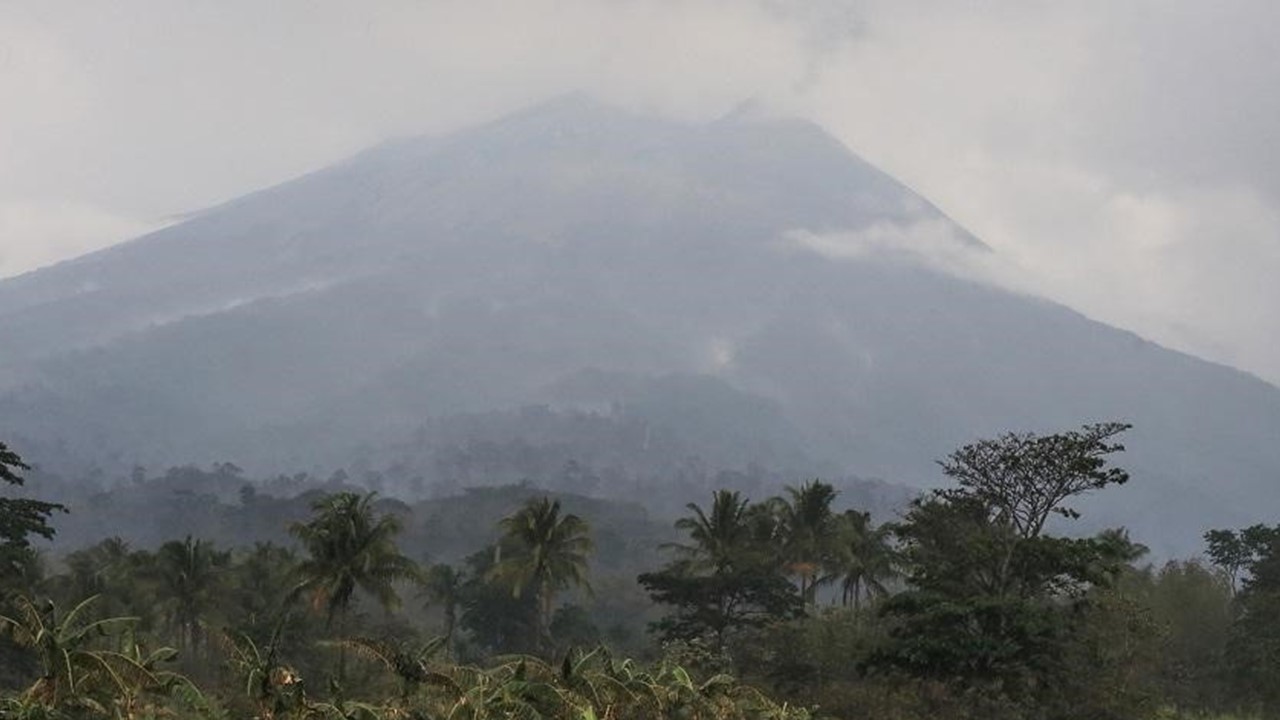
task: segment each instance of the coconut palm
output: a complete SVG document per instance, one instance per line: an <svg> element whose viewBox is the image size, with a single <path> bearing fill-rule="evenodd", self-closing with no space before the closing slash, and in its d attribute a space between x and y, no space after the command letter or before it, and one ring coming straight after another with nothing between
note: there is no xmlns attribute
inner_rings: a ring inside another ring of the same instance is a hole
<svg viewBox="0 0 1280 720"><path fill-rule="evenodd" d="M835 516L830 507L837 493L832 485L813 479L799 487L786 486L787 497L777 500L788 570L799 579L801 596L807 605L813 604L822 569L830 562L835 546Z"/></svg>
<svg viewBox="0 0 1280 720"><path fill-rule="evenodd" d="M189 534L184 541L170 541L161 546L155 555L155 569L163 604L167 611L170 623L176 632L180 648L190 649L193 656L199 652L204 617L215 604L223 576L230 563L230 553L216 551L211 542L203 540L195 541Z"/></svg>
<svg viewBox="0 0 1280 720"><path fill-rule="evenodd" d="M888 588L884 582L897 574L895 553L890 541L890 530L884 526L872 526L869 513L850 510L839 517L839 530L840 544L833 563L834 577L841 581L842 605L848 607L851 603L856 613L860 611L862 598L882 597L888 594Z"/></svg>
<svg viewBox="0 0 1280 720"><path fill-rule="evenodd" d="M376 515L372 506L375 493L362 496L355 493L343 492L322 497L311 505L315 515L308 523L293 523L289 531L302 542L310 556L299 564L297 571L301 579L296 591L310 596L313 608L326 612L326 627L331 627L335 618L344 619L358 588L372 596L386 609L397 607L400 601L394 583L416 577L417 566L399 551L394 540L402 528L400 520L392 515Z"/></svg>
<svg viewBox="0 0 1280 720"><path fill-rule="evenodd" d="M392 515L376 515L372 506L375 493L362 496L355 493L343 492L322 497L311 505L316 514L308 523L294 523L289 531L301 540L309 556L298 565L297 571L301 579L294 592L309 595L313 609L325 612L326 628L331 628L336 618L341 629L345 630L348 611L358 589L374 597L385 610L397 607L401 601L394 585L399 581L417 579L418 571L414 562L400 553L395 540L402 527L399 519ZM345 677L346 650L340 647L338 673L339 682Z"/></svg>
<svg viewBox="0 0 1280 720"><path fill-rule="evenodd" d="M498 546L501 555L489 573L489 578L509 585L515 598L531 591L536 600L537 610L536 634L539 644L550 648L549 630L556 592L574 586L580 586L590 590L587 575L588 556L594 548L587 523L574 514L561 515L559 502L543 497L530 500L518 511L499 522L503 533Z"/></svg>
<svg viewBox="0 0 1280 720"><path fill-rule="evenodd" d="M715 492L709 513L693 502L686 506L692 514L676 521L675 527L688 533L691 544L674 543L666 546L680 552L695 568L721 572L728 569L743 556L752 540L752 526L749 520L749 502L736 491L722 489Z"/></svg>

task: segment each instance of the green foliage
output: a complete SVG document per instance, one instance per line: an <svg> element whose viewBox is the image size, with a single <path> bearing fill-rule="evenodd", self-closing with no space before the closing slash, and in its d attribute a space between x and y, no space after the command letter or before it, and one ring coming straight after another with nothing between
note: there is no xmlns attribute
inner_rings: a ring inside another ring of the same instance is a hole
<svg viewBox="0 0 1280 720"><path fill-rule="evenodd" d="M293 524L290 530L303 544L310 557L301 562L297 571L301 579L297 590L309 595L314 608L325 612L326 622L331 623L336 615L345 613L350 606L356 590L360 589L372 596L382 605L389 608L400 604L395 582L416 578L417 569L414 563L399 552L396 542L402 524L394 515L377 515L372 506L374 494L360 495L344 492L321 497L312 504L314 515L310 522Z"/></svg>
<svg viewBox="0 0 1280 720"><path fill-rule="evenodd" d="M496 547L475 553L467 558L468 577L462 588L462 612L459 624L469 632L470 639L485 653L537 652L539 603L531 592L517 597L508 587L489 581L495 563Z"/></svg>
<svg viewBox="0 0 1280 720"><path fill-rule="evenodd" d="M550 626L557 592L572 587L590 588L588 580L588 558L594 548L588 524L575 514L560 515L560 501L544 497L531 500L515 513L503 519L500 524L503 534L497 546L498 557L486 574L487 579L510 588L513 597L533 596L537 607L537 644L544 649L551 649Z"/></svg>
<svg viewBox="0 0 1280 720"><path fill-rule="evenodd" d="M429 567L421 578L421 595L430 604L438 605L442 611L444 622L444 646L446 654L453 655L453 640L458 618L458 609L463 601L466 576L462 571L448 564L437 564Z"/></svg>
<svg viewBox="0 0 1280 720"><path fill-rule="evenodd" d="M296 713L306 706L301 675L291 666L284 663L280 658L281 634L284 623L283 618L277 625L268 642L261 646L246 634L229 632L224 635L224 643L228 651L228 665L243 688L242 698L250 702L258 718L271 718Z"/></svg>
<svg viewBox="0 0 1280 720"><path fill-rule="evenodd" d="M942 499L975 500L988 507L998 522L1024 538L1040 536L1050 515L1077 518L1079 513L1063 503L1088 492L1127 482L1129 474L1121 468L1107 467L1107 456L1124 450L1124 446L1111 441L1115 436L1131 428L1127 423L1110 422L1084 426L1080 431L1068 431L1045 436L1028 433L1010 433L993 440L987 439L962 447L940 462L943 472L956 482L956 487L938 493Z"/></svg>
<svg viewBox="0 0 1280 720"><path fill-rule="evenodd" d="M273 517L300 541L302 552L267 542L226 551L197 536L133 547L117 537L68 554L46 579L30 549L21 556L28 583L55 598L47 604L20 597L0 608L4 677L23 689L0 697L0 718L252 717L264 720L434 718L774 718L849 717L1073 720L1207 717L1224 711L1280 717L1280 526L1213 531L1205 535L1212 567L1192 561L1135 569L1146 550L1119 530L1088 537L1058 537L1047 531L1054 517L1074 518L1073 498L1128 479L1106 463L1126 425L1111 423L1049 436L1012 434L959 449L941 463L956 486L917 500L898 523L878 526L860 509L839 509L835 487L814 479L758 504L727 488L714 493L709 507L688 504L667 564L630 581L670 535L655 529L636 508L568 497L571 514L527 486L485 489L421 505L410 526L415 546L444 561L421 572L400 553L402 516L378 512L373 496L345 492L288 501L248 490L234 466L174 474L181 510L217 504L199 488L212 477L254 524ZM621 637L657 615L659 605L668 613L652 624L664 644L635 648L651 665L575 649ZM597 568L621 563L628 575L586 579L598 544ZM398 607L405 581L414 581L422 603ZM386 612L358 613L364 595ZM194 516L198 524L220 514L206 507ZM304 597L319 613L295 611ZM556 606L567 590L588 591ZM187 676L212 690L203 696Z"/></svg>
<svg viewBox="0 0 1280 720"><path fill-rule="evenodd" d="M885 598L890 592L886 583L898 575L898 554L892 543L892 528L884 525L873 526L869 513L850 510L839 516L836 525L835 549L829 561L829 580L839 581L841 589L841 605L847 607L851 605L856 612L860 611L863 599Z"/></svg>
<svg viewBox="0 0 1280 720"><path fill-rule="evenodd" d="M680 518L675 523L676 529L686 532L691 542L687 544L674 543L666 545L682 556L692 570L704 570L717 571L753 561L748 555L755 551L753 529L749 521L748 511L749 503L739 492L722 489L713 494L713 500L709 514L694 502L686 505L692 515Z"/></svg>
<svg viewBox="0 0 1280 720"><path fill-rule="evenodd" d="M638 579L655 602L672 607L675 611L652 626L664 640L691 640L710 636L717 648L723 648L729 636L735 631L766 625L772 622L793 617L801 612L801 600L794 587L787 579L773 572L756 568L730 569L706 575L693 575L680 565L658 572L641 574Z"/></svg>
<svg viewBox="0 0 1280 720"><path fill-rule="evenodd" d="M959 692L1042 712L1054 702L1053 689L1074 671L1065 659L1086 621L1089 591L1113 582L1132 553L1125 536L1114 534L1082 539L1053 537L1043 532L1051 515L1076 516L1064 503L1080 494L1126 481L1127 473L1107 466L1105 457L1123 448L1110 440L1129 426L1112 422L1050 436L1012 434L960 448L941 463L945 473L957 481L957 486L916 501L896 531L901 542L908 589L885 602L881 611L892 623L888 641L871 659L871 666L950 684Z"/></svg>
<svg viewBox="0 0 1280 720"><path fill-rule="evenodd" d="M1216 711L1235 707L1236 694L1232 687L1232 673L1227 664L1228 643L1236 615L1230 581L1225 573L1195 561L1171 561L1156 571L1134 574L1122 579L1118 589L1140 599L1162 631L1158 646L1157 679L1160 697L1171 706L1201 712Z"/></svg>
<svg viewBox="0 0 1280 720"><path fill-rule="evenodd" d="M90 597L62 616L52 601L38 602L24 596L17 600L15 616L0 616L0 630L20 645L30 649L38 660L40 675L32 685L14 700L13 714L29 717L132 717L149 695L166 696L179 686L191 687L185 677L159 667L177 654L167 647L146 654L127 632L135 619L119 617L92 619L88 611L96 598Z"/></svg>
<svg viewBox="0 0 1280 720"><path fill-rule="evenodd" d="M688 506L692 514L677 521L676 527L688 532L690 543L670 546L677 552L677 558L660 571L641 574L637 579L655 602L673 607L674 612L652 626L664 640L710 639L717 649L723 649L727 638L732 632L795 616L801 610L802 598L783 574L785 556L778 552L778 520L769 505L751 505L736 492L722 490L714 494L710 513L693 503Z"/></svg>
<svg viewBox="0 0 1280 720"><path fill-rule="evenodd" d="M193 656L198 655L203 634L203 622L205 617L215 606L225 588L226 571L230 563L230 553L214 549L211 542L194 540L188 535L184 541L171 541L161 546L157 552L154 568L165 613L169 622L177 631L180 649L189 649Z"/></svg>
<svg viewBox="0 0 1280 720"><path fill-rule="evenodd" d="M282 616L289 625L289 637L297 638L306 619L303 614L289 612L295 587L296 569L299 563L294 550L271 543L257 542L252 547L240 549L232 557L232 562L226 573L230 602L221 603L221 615L252 636L263 641L274 634Z"/></svg>
<svg viewBox="0 0 1280 720"><path fill-rule="evenodd" d="M1280 526L1274 528L1259 524L1237 531L1216 529L1206 532L1204 536L1207 545L1206 552L1211 562L1228 575L1233 593L1238 590L1242 572L1251 571L1255 565L1269 555L1272 546L1280 535Z"/></svg>
<svg viewBox="0 0 1280 720"><path fill-rule="evenodd" d="M63 505L29 498L0 497L0 581L10 580L23 574L24 567L30 563L30 537L36 536L51 540L55 531L48 523L54 512L67 512ZM21 457L4 443L0 441L0 485L23 486L24 480L19 471L31 469L23 461Z"/></svg>
<svg viewBox="0 0 1280 720"><path fill-rule="evenodd" d="M788 573L798 578L800 595L807 607L814 605L817 586L825 568L831 567L835 562L838 541L837 520L830 507L837 494L833 486L814 479L798 487L785 487L787 497L776 500L780 536Z"/></svg>
<svg viewBox="0 0 1280 720"><path fill-rule="evenodd" d="M1225 652L1224 669L1238 707L1259 712L1265 717L1280 717L1280 584L1280 526L1256 525L1239 531L1215 530L1205 534L1209 557L1238 592Z"/></svg>
<svg viewBox="0 0 1280 720"><path fill-rule="evenodd" d="M556 666L528 656L509 657L487 667L440 666L425 674L421 691L382 711L384 715L402 713L421 716L477 720L525 718L556 720L684 718L691 720L808 720L807 711L774 703L759 692L724 674L698 680L681 666L663 662L647 668L628 660L617 661L604 648L585 653L571 652Z"/></svg>

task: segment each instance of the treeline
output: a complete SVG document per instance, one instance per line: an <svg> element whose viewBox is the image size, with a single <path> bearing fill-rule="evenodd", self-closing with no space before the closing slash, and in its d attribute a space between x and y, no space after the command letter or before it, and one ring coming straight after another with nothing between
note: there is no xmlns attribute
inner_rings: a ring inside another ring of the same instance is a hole
<svg viewBox="0 0 1280 720"><path fill-rule="evenodd" d="M29 540L51 533L61 507L36 500L7 500L0 510L3 551L3 683L12 689L2 712L19 716L129 716L162 711L204 716L307 717L668 717L1133 718L1280 715L1280 527L1214 531L1207 538L1208 560L1145 565L1145 549L1119 529L1084 538L1054 535L1054 518L1074 519L1073 499L1129 480L1126 472L1110 464L1126 424L1106 423L1052 435L1012 434L962 447L941 462L951 486L917 499L896 522L877 524L860 508L841 509L838 490L818 479L787 487L776 497L753 502L737 490L717 489L707 504L690 504L659 557L618 537L615 519L568 511L560 500L528 491L489 529L490 538L452 561L431 563L404 553L408 506L345 490L308 495L306 515L280 521L285 540L231 548L193 537L170 540L152 551L114 539L68 554L57 569L45 568ZM604 555L663 559L624 580L603 570ZM20 481L21 459L6 450L6 481ZM642 664L617 660L606 647L636 655ZM476 525L476 515L451 520Z"/></svg>
<svg viewBox="0 0 1280 720"><path fill-rule="evenodd" d="M152 471L139 467L118 475L61 476L38 467L25 474L41 496L73 510L58 522L58 547L77 548L117 535L137 546L152 548L186 533L224 545L257 541L288 542L287 523L304 518L315 495L347 491L375 491L407 512L404 544L411 549L423 548L436 558L458 558L488 539L493 524L518 503L539 491L564 498L578 512L599 519L602 532L614 531L628 542L655 545L673 538L669 520L658 523L651 518L674 518L690 500L699 500L717 488L733 488L757 496L774 492L786 481L751 464L741 469L715 469L693 456L674 464L674 480L664 486L647 486L641 479L602 470L588 459L560 458L557 465L534 462L536 446L520 439L508 445L509 454L487 441L474 441L448 449L451 456L486 457L493 451L513 462L488 476L489 464L478 464L467 481L421 487L405 478L407 466L394 465L382 471L361 470L358 463L336 471L255 476L226 461L203 467L187 465ZM911 488L846 476L835 481L843 501L885 519L915 496ZM486 522L455 524L456 517L479 512ZM606 550L614 541L606 536L602 544ZM606 555L601 561L616 562L618 558Z"/></svg>
<svg viewBox="0 0 1280 720"><path fill-rule="evenodd" d="M815 462L797 450L784 451L777 437L790 435L778 425L777 412L713 379L675 376L654 381L634 400L597 411L567 410L535 405L518 409L433 418L399 443L348 448L346 438L329 443L323 457L298 458L285 475L261 471L245 473L225 460L201 466L129 466L130 452L98 452L105 465L68 462L66 448L47 446L28 450L46 463L29 474L45 493L66 502L101 492L116 500L139 486L184 487L199 495L215 492L226 502L234 502L236 491L247 482L268 496L291 497L313 489L333 490L352 485L410 502L457 495L471 488L530 483L550 492L637 502L656 515L673 516L689 501L701 499L716 488L729 487L761 498L796 478L822 476L842 488L846 500L874 512L894 509L910 498L911 488L837 474L831 464ZM278 467L278 459L264 466Z"/></svg>

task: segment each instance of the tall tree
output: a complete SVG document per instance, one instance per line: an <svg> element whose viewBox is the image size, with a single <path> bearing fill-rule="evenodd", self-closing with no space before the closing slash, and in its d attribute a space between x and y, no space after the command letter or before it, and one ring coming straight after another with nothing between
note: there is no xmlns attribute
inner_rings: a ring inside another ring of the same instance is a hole
<svg viewBox="0 0 1280 720"><path fill-rule="evenodd" d="M815 604L816 589L825 567L831 565L836 548L835 518L831 506L838 492L831 485L814 479L798 487L786 486L787 497L777 499L788 571L799 580L800 594L807 606Z"/></svg>
<svg viewBox="0 0 1280 720"><path fill-rule="evenodd" d="M50 540L56 531L48 524L53 513L68 511L63 505L29 498L0 497L0 581L20 574L29 561L31 536L38 536ZM12 486L22 486L25 480L19 472L31 469L14 450L0 441L0 483Z"/></svg>
<svg viewBox="0 0 1280 720"><path fill-rule="evenodd" d="M1250 570L1252 566L1269 555L1272 545L1280 536L1280 528L1257 524L1238 531L1217 529L1206 532L1204 536L1207 545L1206 552L1211 562L1228 576L1233 593L1238 592L1242 574Z"/></svg>
<svg viewBox="0 0 1280 720"><path fill-rule="evenodd" d="M294 523L289 531L301 541L309 556L298 565L297 571L301 579L296 591L309 595L314 608L324 611L327 626L331 626L335 618L344 620L358 588L372 596L385 608L397 607L400 600L394 584L416 577L417 566L399 551L395 541L402 528L401 521L392 514L378 515L373 508L374 492L365 495L344 492L323 496L312 504L313 518L305 523Z"/></svg>
<svg viewBox="0 0 1280 720"><path fill-rule="evenodd" d="M692 514L676 521L676 527L688 533L688 542L665 546L677 552L677 557L661 570L639 575L638 580L655 602L674 607L674 612L652 626L666 639L695 639L709 636L717 649L723 649L730 633L741 628L757 627L779 619L793 618L803 605L794 585L783 576L784 555L780 550L779 520L770 503L751 504L736 492L721 489L714 494L709 512L694 503L688 506Z"/></svg>
<svg viewBox="0 0 1280 720"><path fill-rule="evenodd" d="M842 606L853 606L855 613L860 611L863 598L887 596L889 589L885 582L897 574L896 555L891 542L891 528L884 525L874 526L869 513L850 510L838 517L836 535L838 544L833 564L834 578L840 580Z"/></svg>
<svg viewBox="0 0 1280 720"><path fill-rule="evenodd" d="M678 519L675 523L676 529L684 531L689 535L689 543L674 543L667 546L700 568L714 570L725 570L750 550L753 529L748 511L749 501L741 496L739 492L722 489L714 492L710 512L705 512L697 503L689 503L686 507L693 514Z"/></svg>
<svg viewBox="0 0 1280 720"><path fill-rule="evenodd" d="M518 511L500 522L503 535L499 542L501 557L490 571L490 578L510 586L513 595L518 597L530 592L536 599L538 610L537 627L538 641L545 648L550 648L550 627L556 592L579 585L590 589L588 578L588 558L594 547L587 523L574 514L561 515L560 503L544 496L530 500Z"/></svg>
<svg viewBox="0 0 1280 720"><path fill-rule="evenodd" d="M1105 423L1055 435L1012 434L962 447L940 463L957 485L916 501L896 531L902 542L908 589L883 604L881 612L893 620L891 638L872 664L889 665L921 677L955 683L972 692L1034 706L1054 684L1088 589L1109 584L1121 572L1133 548L1121 533L1081 539L1055 537L1043 532L1051 515L1074 518L1078 514L1064 503L1085 493L1128 480L1127 472L1107 465L1107 456L1124 449L1112 439L1129 426L1119 423Z"/></svg>
<svg viewBox="0 0 1280 720"><path fill-rule="evenodd" d="M171 624L177 632L179 648L190 649L192 656L198 656L205 615L213 608L219 597L218 591L224 587L225 572L231 563L229 552L215 550L211 541L195 540L189 535L182 541L170 541L161 546L155 555L155 572L159 585L159 590Z"/></svg>
<svg viewBox="0 0 1280 720"><path fill-rule="evenodd" d="M1206 534L1210 559L1226 574L1240 576L1240 585L1235 600L1234 616L1227 648L1226 664L1239 702L1237 709L1267 717L1280 717L1280 526L1256 525L1240 531L1217 530Z"/></svg>
<svg viewBox="0 0 1280 720"><path fill-rule="evenodd" d="M1065 504L1071 499L1108 486L1127 483L1129 475L1124 469L1107 465L1107 457L1125 449L1112 439L1132 427L1126 423L1110 422L1087 425L1079 430L1046 435L1009 433L995 439L985 439L958 449L939 463L945 473L957 486L936 492L937 501L980 509L993 532L988 539L995 543L996 560L986 580L994 594L1003 597L1018 589L1013 586L1025 583L1026 578L1017 576L1014 563L1018 550L1041 537L1047 521L1055 515L1070 519L1078 518L1078 512ZM1031 592L1037 588L1021 588Z"/></svg>

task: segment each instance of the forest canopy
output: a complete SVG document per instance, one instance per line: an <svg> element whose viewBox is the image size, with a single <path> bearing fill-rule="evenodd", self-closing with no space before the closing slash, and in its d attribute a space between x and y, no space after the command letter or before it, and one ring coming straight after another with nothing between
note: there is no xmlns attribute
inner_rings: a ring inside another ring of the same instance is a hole
<svg viewBox="0 0 1280 720"><path fill-rule="evenodd" d="M648 518L641 507L519 485L478 489L453 497L410 504L354 488L342 477L303 483L303 494L276 496L229 465L146 478L96 496L96 506L115 512L140 498L170 498L193 532L150 545L108 536L86 547L33 550L31 538L52 538L61 503L4 497L5 549L16 558L0 585L0 682L5 716L98 717L160 713L197 717L602 717L1164 718L1222 713L1269 716L1280 710L1270 671L1280 623L1280 526L1217 530L1206 535L1207 559L1147 563L1145 549L1120 528L1092 535L1056 534L1080 516L1075 500L1130 480L1116 459L1127 424L1103 423L1052 434L1012 433L963 446L938 462L950 485L914 499L896 519L878 520L822 479L806 479L755 501L739 490L719 487L668 524ZM6 483L18 488L30 467L2 445Z"/></svg>

